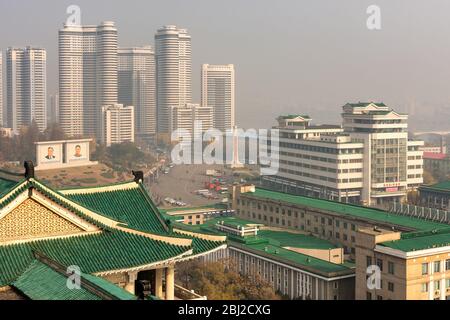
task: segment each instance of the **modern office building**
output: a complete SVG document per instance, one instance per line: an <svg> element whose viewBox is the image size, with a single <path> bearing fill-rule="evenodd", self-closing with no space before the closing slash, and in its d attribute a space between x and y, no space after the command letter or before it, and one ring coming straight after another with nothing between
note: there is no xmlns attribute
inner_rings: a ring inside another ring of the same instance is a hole
<svg viewBox="0 0 450 320"><path fill-rule="evenodd" d="M234 127L235 123L235 76L234 65L230 64L226 65L218 65L202 64L201 81L201 102L202 106L207 106L213 108L214 118L214 128L222 131L223 132Z"/></svg>
<svg viewBox="0 0 450 320"><path fill-rule="evenodd" d="M442 300L450 298L450 231L449 224L436 216L419 215L415 216L413 212L400 214L383 210L290 194L247 186L234 186L232 193L231 207L240 219L250 220L254 224L261 224L278 231L283 229L292 230L314 238L325 240L343 249L343 259L355 267L352 271L356 274L355 289L355 299L383 299ZM264 244L259 248L265 254L270 253L280 259L285 253L280 250L272 249L270 245ZM284 247L295 247L291 238L279 236L277 241ZM368 281L374 270L379 270L378 276L379 282L375 282L375 286L368 285ZM318 258L317 252L301 252L310 256L310 263L313 264L312 256ZM327 260L330 256L324 256L320 259ZM253 250L253 255L261 255ZM302 238L297 236L297 242Z"/></svg>
<svg viewBox="0 0 450 320"><path fill-rule="evenodd" d="M169 113L172 106L181 106L191 102L191 67L191 38L186 29L180 29L173 25L167 25L158 29L155 36L157 91L157 131L161 136L162 139L168 139L170 135Z"/></svg>
<svg viewBox="0 0 450 320"><path fill-rule="evenodd" d="M135 138L134 134L135 130L134 113L134 106L124 106L121 104L113 104L115 105L105 106L102 109L102 126L101 124L102 137L101 141L107 146L128 141L130 142L134 142Z"/></svg>
<svg viewBox="0 0 450 320"><path fill-rule="evenodd" d="M311 125L311 118L304 115L292 115L278 117L278 126L280 137L278 153L280 158L279 171L277 175L264 177L264 183L280 189L307 195L347 202L381 206L391 201L400 201L405 198L407 190L418 187L423 181L423 163L421 147L424 141L408 140L407 125L407 115L397 113L382 103L356 103L343 106L343 125Z"/></svg>
<svg viewBox="0 0 450 320"><path fill-rule="evenodd" d="M155 57L154 52L151 46L143 46L145 47L121 48L118 49L118 103L125 105L130 105L134 106L135 122L135 135L145 140L150 141L155 138L156 130L156 82Z"/></svg>
<svg viewBox="0 0 450 320"><path fill-rule="evenodd" d="M211 107L205 107L198 104L188 103L182 106L172 106L169 118L170 128L170 132L180 129L186 130L193 134L195 125L201 123L201 128L203 132L212 128L213 128L213 112Z"/></svg>
<svg viewBox="0 0 450 320"><path fill-rule="evenodd" d="M67 135L72 136L83 135L100 136L101 119L102 106L109 105L117 103L117 30L113 22L107 21L97 26L85 26L65 25L59 32L59 123Z"/></svg>
<svg viewBox="0 0 450 320"><path fill-rule="evenodd" d="M15 133L23 126L27 126L33 121L35 121L41 132L47 128L47 112L46 53L46 49L29 47L23 48L15 48L9 47L6 53L6 90L7 126L12 128Z"/></svg>

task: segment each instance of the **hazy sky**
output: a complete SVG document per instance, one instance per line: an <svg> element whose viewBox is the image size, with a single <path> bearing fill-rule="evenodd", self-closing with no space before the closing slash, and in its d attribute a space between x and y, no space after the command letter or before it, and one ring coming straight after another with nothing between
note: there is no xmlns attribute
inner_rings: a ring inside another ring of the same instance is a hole
<svg viewBox="0 0 450 320"><path fill-rule="evenodd" d="M411 123L417 128L429 127L450 129L450 1L446 0L278 0L178 0L129 0L123 1L85 0L0 0L0 49L4 50L9 46L36 45L48 50L48 94L57 91L57 31L67 19L66 9L69 4L80 5L82 12L82 24L97 24L103 20L114 20L118 29L120 46L153 45L155 29L167 23L187 28L192 37L193 61L193 103L200 100L200 64L205 63L234 63L236 68L236 101L238 125L245 127L267 127L272 125L276 116L281 113L309 113L318 123L339 121L340 107L348 101L382 101L401 111L411 111ZM381 30L371 31L366 28L366 8L373 3L381 7Z"/></svg>

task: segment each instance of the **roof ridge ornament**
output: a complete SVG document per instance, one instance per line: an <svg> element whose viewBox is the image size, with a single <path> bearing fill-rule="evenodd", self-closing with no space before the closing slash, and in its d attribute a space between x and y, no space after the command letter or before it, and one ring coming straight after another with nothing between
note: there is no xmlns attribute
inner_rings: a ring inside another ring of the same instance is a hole
<svg viewBox="0 0 450 320"><path fill-rule="evenodd" d="M134 180L136 183L143 182L144 180L144 176L143 171L136 171L132 170L132 174L134 175Z"/></svg>
<svg viewBox="0 0 450 320"><path fill-rule="evenodd" d="M34 165L33 161L29 160L25 161L24 162L25 174L24 174L26 179L28 180L35 177L34 169Z"/></svg>

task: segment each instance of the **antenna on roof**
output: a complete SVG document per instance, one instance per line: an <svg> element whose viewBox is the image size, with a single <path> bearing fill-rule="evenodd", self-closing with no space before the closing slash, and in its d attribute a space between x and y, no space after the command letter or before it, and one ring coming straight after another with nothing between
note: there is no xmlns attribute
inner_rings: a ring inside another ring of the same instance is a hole
<svg viewBox="0 0 450 320"><path fill-rule="evenodd" d="M28 180L29 179L34 178L35 174L34 173L34 165L32 161L28 160L29 161L24 161L25 174L24 174L26 179Z"/></svg>

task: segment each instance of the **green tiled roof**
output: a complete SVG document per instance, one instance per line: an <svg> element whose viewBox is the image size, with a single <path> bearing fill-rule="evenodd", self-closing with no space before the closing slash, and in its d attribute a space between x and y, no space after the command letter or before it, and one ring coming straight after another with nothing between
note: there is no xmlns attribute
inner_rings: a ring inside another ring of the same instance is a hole
<svg viewBox="0 0 450 320"><path fill-rule="evenodd" d="M13 181L2 178L0 178L0 195L2 195L6 193L14 187L17 183L16 181Z"/></svg>
<svg viewBox="0 0 450 320"><path fill-rule="evenodd" d="M94 211L114 220L119 221L125 224L130 228L142 231L162 234L167 231L166 227L163 221L159 216L159 211L153 204L144 190L140 187L129 189L99 192L94 192L66 194L64 196Z"/></svg>
<svg viewBox="0 0 450 320"><path fill-rule="evenodd" d="M136 297L119 287L99 277L87 274L81 273L81 287L77 289L70 289L67 285L68 278L67 275L57 271L48 265L38 260L34 260L30 265L11 285L32 300L100 300L102 296L93 290L89 290L85 285L87 283L103 293L105 293L113 299L128 300L134 300Z"/></svg>
<svg viewBox="0 0 450 320"><path fill-rule="evenodd" d="M168 259L182 254L191 249L191 246L179 246L116 230L99 233L66 238L50 239L4 246L0 246L0 286L11 282L23 272L33 259L33 251L38 252L63 265L78 265L83 273L95 273L112 270L132 268Z"/></svg>
<svg viewBox="0 0 450 320"><path fill-rule="evenodd" d="M305 119L310 119L310 116L308 115L292 114L288 114L290 115L283 115L279 116L279 118L284 119L293 119L299 117L301 117Z"/></svg>
<svg viewBox="0 0 450 320"><path fill-rule="evenodd" d="M278 242L280 246L285 247L291 247L311 249L330 249L337 248L337 246L328 241L311 236L306 235L280 231L261 230L258 232L258 236L270 239Z"/></svg>
<svg viewBox="0 0 450 320"><path fill-rule="evenodd" d="M82 287L79 289L69 289L67 285L67 277L66 277L38 260L34 260L31 264L12 284L12 286L18 289L24 295L33 300L101 300L100 297Z"/></svg>
<svg viewBox="0 0 450 320"><path fill-rule="evenodd" d="M288 194L259 188L258 187L254 193L246 193L246 195L274 200L302 206L324 210L337 214L374 221L377 222L400 226L416 230L430 230L447 228L448 224L439 223L411 217L396 215L382 210L355 205L342 203L321 199L312 198L308 197Z"/></svg>

